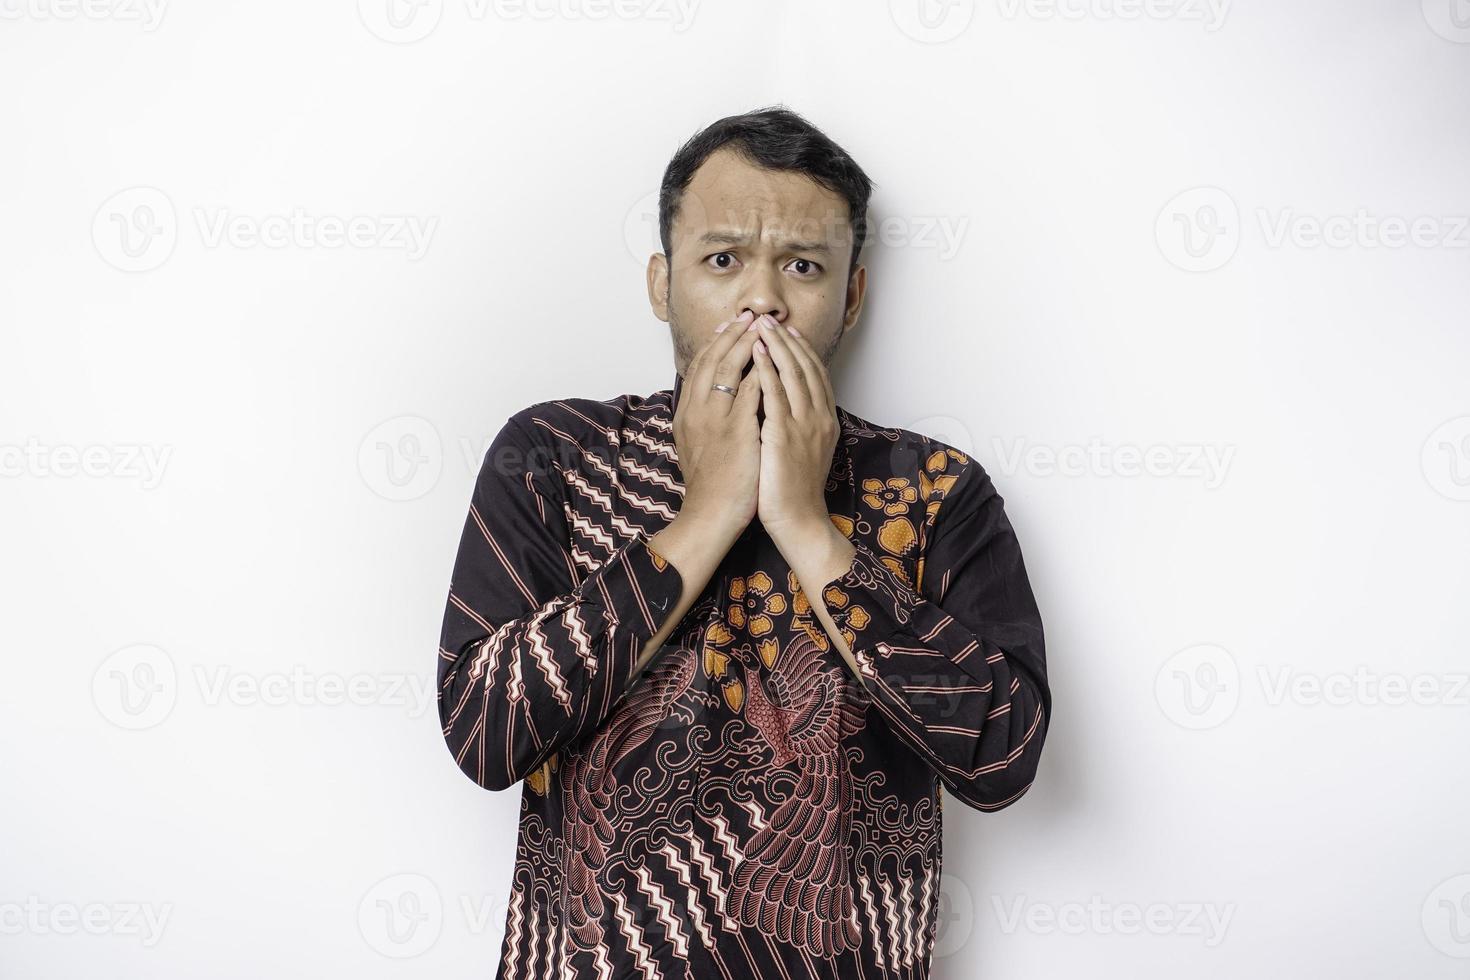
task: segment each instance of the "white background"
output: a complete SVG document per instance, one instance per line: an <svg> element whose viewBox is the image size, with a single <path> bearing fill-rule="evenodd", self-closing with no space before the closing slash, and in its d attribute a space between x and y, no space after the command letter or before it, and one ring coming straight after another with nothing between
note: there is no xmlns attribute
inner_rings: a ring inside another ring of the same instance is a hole
<svg viewBox="0 0 1470 980"><path fill-rule="evenodd" d="M648 312L643 276L662 168L682 140L717 117L783 101L843 143L877 182L867 309L837 363L838 401L868 419L922 430L976 454L1006 497L1045 620L1055 712L1038 782L1022 802L994 815L946 806L946 906L934 977L1454 977L1470 971L1467 601L1470 542L1470 181L1470 7L1463 1L1028 0L560 5L428 0L390 22L386 3L0 0L0 331L0 499L4 656L0 690L0 973L7 977L487 977L498 962L520 790L491 795L459 774L439 736L432 697L438 627L469 493L485 444L509 414L537 400L650 392L674 382L668 330Z"/></svg>

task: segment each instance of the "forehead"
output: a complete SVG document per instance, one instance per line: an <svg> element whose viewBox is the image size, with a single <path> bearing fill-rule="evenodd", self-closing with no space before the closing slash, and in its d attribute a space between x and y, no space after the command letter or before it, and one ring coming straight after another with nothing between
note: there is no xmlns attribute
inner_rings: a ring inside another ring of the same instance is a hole
<svg viewBox="0 0 1470 980"><path fill-rule="evenodd" d="M674 229L682 240L691 241L710 229L732 231L762 237L799 238L841 245L850 237L848 205L844 198L803 174L787 171L772 171L755 165L733 150L723 148L710 155L691 178L674 221Z"/></svg>

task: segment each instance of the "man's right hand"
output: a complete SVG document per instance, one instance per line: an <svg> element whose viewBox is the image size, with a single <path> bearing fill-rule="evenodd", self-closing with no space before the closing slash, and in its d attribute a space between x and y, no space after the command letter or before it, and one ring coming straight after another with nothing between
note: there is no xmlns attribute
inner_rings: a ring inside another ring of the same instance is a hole
<svg viewBox="0 0 1470 980"><path fill-rule="evenodd" d="M673 422L673 437L686 488L680 513L732 529L737 536L757 514L760 461L760 433L757 415L761 392L757 371L745 369L752 364L753 347L760 330L750 328L756 317L748 310L732 320L725 321L688 364ZM717 382L738 389L734 395L712 388Z"/></svg>
<svg viewBox="0 0 1470 980"><path fill-rule="evenodd" d="M675 447L685 484L683 501L675 518L648 540L650 550L672 564L681 576L681 597L676 608L668 612L658 632L645 643L634 672L641 672L656 655L706 587L720 563L757 512L761 438L756 417L761 395L759 375L753 368L752 351L760 330L749 329L755 318L749 311L730 321L695 355L687 369L672 423ZM712 388L714 382L737 388L735 396Z"/></svg>

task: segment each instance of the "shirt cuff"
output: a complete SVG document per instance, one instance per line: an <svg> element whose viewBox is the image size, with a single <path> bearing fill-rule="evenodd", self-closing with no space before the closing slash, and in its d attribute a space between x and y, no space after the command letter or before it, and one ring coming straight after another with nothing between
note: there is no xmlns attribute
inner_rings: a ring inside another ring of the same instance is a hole
<svg viewBox="0 0 1470 980"><path fill-rule="evenodd" d="M917 618L923 615L922 605L928 601L913 589L905 578L896 572L862 541L850 538L855 549L853 558L845 572L825 585L821 593L825 603L865 676L870 679L878 676L873 667L875 657L886 657L890 651L889 643L899 637L911 639L922 630Z"/></svg>
<svg viewBox="0 0 1470 980"><path fill-rule="evenodd" d="M577 599L601 610L613 660L610 667L619 683L626 686L644 645L663 625L671 611L676 608L683 592L683 579L675 566L652 548L647 534L640 532L576 587Z"/></svg>

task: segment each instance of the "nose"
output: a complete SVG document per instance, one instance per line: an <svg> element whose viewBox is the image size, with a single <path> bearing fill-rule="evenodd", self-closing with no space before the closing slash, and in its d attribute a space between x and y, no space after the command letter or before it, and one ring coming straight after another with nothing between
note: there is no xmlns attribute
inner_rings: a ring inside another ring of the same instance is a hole
<svg viewBox="0 0 1470 980"><path fill-rule="evenodd" d="M780 324L785 324L789 313L785 306L779 291L779 273L753 265L738 306L741 312L748 310L756 317L766 314L770 315Z"/></svg>

